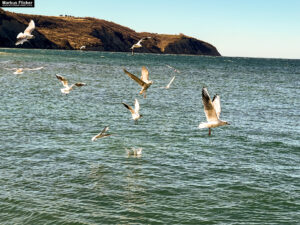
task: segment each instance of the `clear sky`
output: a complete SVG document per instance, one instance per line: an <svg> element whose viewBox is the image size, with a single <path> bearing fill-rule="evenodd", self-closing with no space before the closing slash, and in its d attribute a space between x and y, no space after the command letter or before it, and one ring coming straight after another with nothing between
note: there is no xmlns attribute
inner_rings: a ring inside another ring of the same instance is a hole
<svg viewBox="0 0 300 225"><path fill-rule="evenodd" d="M219 51L224 56L264 57L273 58L295 58L300 59L300 0L153 0L149 1L137 0L35 0L35 8L4 8L5 10L30 14L51 15L56 16L62 14L77 16L85 16L94 17L111 21L129 27L138 32L146 31L149 32L169 34L177 34L182 33L213 44Z"/></svg>

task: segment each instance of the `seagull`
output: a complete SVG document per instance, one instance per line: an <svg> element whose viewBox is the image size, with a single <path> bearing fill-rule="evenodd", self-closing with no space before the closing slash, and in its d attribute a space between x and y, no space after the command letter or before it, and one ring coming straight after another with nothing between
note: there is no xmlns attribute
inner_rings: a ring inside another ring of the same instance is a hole
<svg viewBox="0 0 300 225"><path fill-rule="evenodd" d="M130 149L126 149L128 156L134 155L132 156L136 157L140 157L142 154L142 148L132 148Z"/></svg>
<svg viewBox="0 0 300 225"><path fill-rule="evenodd" d="M57 79L59 79L62 83L65 88L63 88L62 87L61 92L65 94L69 94L70 90L71 91L74 86L74 85L78 87L84 86L87 84L79 82L78 82L74 84L73 83L70 87L68 84L68 80L67 80L62 76L58 74L56 74Z"/></svg>
<svg viewBox="0 0 300 225"><path fill-rule="evenodd" d="M126 74L132 79L136 81L142 88L139 94L144 94L144 98L146 98L146 90L152 85L153 81L149 81L149 72L145 66L143 66L141 70L141 79L140 79L136 76L132 74L125 69L123 69Z"/></svg>
<svg viewBox="0 0 300 225"><path fill-rule="evenodd" d="M123 105L130 111L132 115L132 119L136 122L138 122L136 121L142 117L141 113L140 115L139 112L140 107L139 103L137 99L135 99L135 109L133 110L130 106L125 103L122 102Z"/></svg>
<svg viewBox="0 0 300 225"><path fill-rule="evenodd" d="M45 68L43 67L38 67L36 68L31 68L33 69L29 68L4 68L7 70L14 70L16 71L12 74L24 74L22 73L26 70L32 71L33 70L39 70Z"/></svg>
<svg viewBox="0 0 300 225"><path fill-rule="evenodd" d="M102 131L91 139L92 141L96 141L99 137L100 138L111 136L111 134L107 134L106 132L107 132L109 128L107 125Z"/></svg>
<svg viewBox="0 0 300 225"><path fill-rule="evenodd" d="M85 50L86 49L86 45L85 47L84 45L80 47L80 50Z"/></svg>
<svg viewBox="0 0 300 225"><path fill-rule="evenodd" d="M180 73L180 71L169 65L166 65L167 67L174 70L174 72Z"/></svg>
<svg viewBox="0 0 300 225"><path fill-rule="evenodd" d="M229 125L230 124L226 121L220 120L219 118L221 111L220 96L217 94L214 96L212 102L211 100L207 90L204 86L202 89L202 101L204 106L204 110L207 120L207 122L203 122L199 124L199 128L209 128L209 135L211 135L211 128L213 128L225 125Z"/></svg>
<svg viewBox="0 0 300 225"><path fill-rule="evenodd" d="M175 79L175 75L170 81L168 85L166 87L162 87L162 88L169 89L170 87L170 86L174 80Z"/></svg>
<svg viewBox="0 0 300 225"><path fill-rule="evenodd" d="M35 36L31 34L35 28L35 24L33 20L32 19L29 23L28 27L25 29L24 33L20 32L17 36L17 42L14 44L17 45L22 44L30 39L33 39L34 37Z"/></svg>
<svg viewBox="0 0 300 225"><path fill-rule="evenodd" d="M141 39L135 44L134 43L130 49L132 50L132 55L134 55L134 48L141 48L142 47L141 43L145 40L152 38L150 37L145 37Z"/></svg>

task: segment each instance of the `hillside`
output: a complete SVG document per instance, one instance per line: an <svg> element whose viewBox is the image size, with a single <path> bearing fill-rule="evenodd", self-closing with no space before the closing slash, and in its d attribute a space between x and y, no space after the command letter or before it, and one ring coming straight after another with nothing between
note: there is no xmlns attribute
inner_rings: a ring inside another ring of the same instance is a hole
<svg viewBox="0 0 300 225"><path fill-rule="evenodd" d="M0 47L34 48L51 49L66 49L73 50L78 49L85 44L86 50L103 51L126 52L132 51L129 48L140 39L146 36L153 37L143 43L143 47L135 50L135 52L156 53L181 54L209 55L214 56L220 56L219 52L213 45L182 34L178 35L172 35L152 33L138 33L131 29L108 21L89 17L53 16L30 15L8 12L0 8ZM35 22L36 28L33 33L35 39L20 46L15 46L16 37L19 32L23 32L32 18Z"/></svg>

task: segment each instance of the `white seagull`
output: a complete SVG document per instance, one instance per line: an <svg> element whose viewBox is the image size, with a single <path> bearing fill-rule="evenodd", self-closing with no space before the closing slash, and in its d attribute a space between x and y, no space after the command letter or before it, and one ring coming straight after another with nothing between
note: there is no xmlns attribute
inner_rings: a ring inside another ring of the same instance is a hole
<svg viewBox="0 0 300 225"><path fill-rule="evenodd" d="M134 155L132 156L136 157L140 157L142 154L142 148L132 148L130 149L126 149L128 156Z"/></svg>
<svg viewBox="0 0 300 225"><path fill-rule="evenodd" d="M152 38L150 37L147 37L140 39L137 43L133 44L131 48L130 48L132 51L132 55L134 55L134 48L141 48L142 47L141 43L145 40Z"/></svg>
<svg viewBox="0 0 300 225"><path fill-rule="evenodd" d="M146 91L153 83L153 81L149 81L149 72L145 66L143 66L141 70L141 78L139 78L131 73L124 69L124 71L128 76L139 84L142 88L139 94L144 94L144 98L146 98Z"/></svg>
<svg viewBox="0 0 300 225"><path fill-rule="evenodd" d="M14 70L16 71L12 74L23 74L23 72L27 70L30 71L43 69L45 67L39 67L35 68L4 68L7 70Z"/></svg>
<svg viewBox="0 0 300 225"><path fill-rule="evenodd" d="M229 125L230 124L226 121L220 120L219 118L221 111L220 96L217 94L214 96L212 102L211 99L206 88L204 86L202 89L202 101L204 106L204 110L207 120L207 122L203 122L199 124L199 128L209 128L209 135L211 135L211 128L213 128L225 125Z"/></svg>
<svg viewBox="0 0 300 225"><path fill-rule="evenodd" d="M90 140L95 141L99 138L101 138L111 136L111 134L107 134L106 132L107 132L109 128L107 125L100 133L94 136L94 137Z"/></svg>
<svg viewBox="0 0 300 225"><path fill-rule="evenodd" d="M79 87L87 85L84 83L78 82L74 84L73 83L70 87L68 84L68 80L66 79L62 76L58 74L56 74L57 79L59 79L62 83L65 88L63 88L62 87L61 92L65 94L69 94L69 93L72 89L75 86Z"/></svg>
<svg viewBox="0 0 300 225"><path fill-rule="evenodd" d="M128 105L127 104L122 102L123 105L130 111L132 115L132 119L136 122L138 122L136 121L142 117L141 113L140 115L139 112L140 107L139 103L137 99L135 99L135 108L133 109Z"/></svg>
<svg viewBox="0 0 300 225"><path fill-rule="evenodd" d="M161 88L169 89L170 87L170 86L174 80L175 79L175 75L170 81L167 86Z"/></svg>
<svg viewBox="0 0 300 225"><path fill-rule="evenodd" d="M167 67L174 70L174 72L180 73L180 71L169 65L166 65Z"/></svg>
<svg viewBox="0 0 300 225"><path fill-rule="evenodd" d="M28 27L25 29L24 33L20 32L17 36L17 42L14 44L17 45L22 44L30 39L33 39L34 37L35 36L31 34L35 28L35 24L33 20L32 19L29 23Z"/></svg>
<svg viewBox="0 0 300 225"><path fill-rule="evenodd" d="M84 45L80 47L80 50L85 50L86 49L86 45L85 47Z"/></svg>

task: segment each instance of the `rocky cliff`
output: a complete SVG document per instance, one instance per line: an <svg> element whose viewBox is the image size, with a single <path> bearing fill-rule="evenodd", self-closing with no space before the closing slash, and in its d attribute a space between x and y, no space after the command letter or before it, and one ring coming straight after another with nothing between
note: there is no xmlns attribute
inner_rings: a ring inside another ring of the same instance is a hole
<svg viewBox="0 0 300 225"><path fill-rule="evenodd" d="M135 52L156 53L179 54L188 54L203 55L220 56L219 52L213 45L182 34L178 35L171 35L151 33L138 33L131 29L114 23L99 19L87 17L58 16L60 17L52 16L31 15L8 12L0 8L0 47L34 48L51 49L78 49L85 44L87 50L104 51L127 52L131 51L130 47L140 39L147 36L153 37L143 42L143 47L134 50ZM36 28L33 33L35 39L25 43L20 46L15 46L16 38L17 34L24 31L31 19L35 21Z"/></svg>

